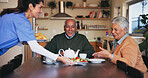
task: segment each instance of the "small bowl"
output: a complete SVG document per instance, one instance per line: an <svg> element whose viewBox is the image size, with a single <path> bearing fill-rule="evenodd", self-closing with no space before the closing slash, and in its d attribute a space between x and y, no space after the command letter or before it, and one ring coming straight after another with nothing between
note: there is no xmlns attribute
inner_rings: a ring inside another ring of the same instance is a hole
<svg viewBox="0 0 148 78"><path fill-rule="evenodd" d="M88 7L98 7L98 5L96 4L88 4Z"/></svg>

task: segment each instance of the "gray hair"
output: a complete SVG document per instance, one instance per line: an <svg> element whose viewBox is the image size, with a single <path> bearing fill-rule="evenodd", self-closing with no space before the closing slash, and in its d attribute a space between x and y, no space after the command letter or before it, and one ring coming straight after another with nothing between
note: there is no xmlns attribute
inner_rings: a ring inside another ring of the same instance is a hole
<svg viewBox="0 0 148 78"><path fill-rule="evenodd" d="M115 17L112 21L112 23L117 23L122 29L127 28L127 32L128 32L129 26L129 20L128 22L127 18L121 16L119 17Z"/></svg>

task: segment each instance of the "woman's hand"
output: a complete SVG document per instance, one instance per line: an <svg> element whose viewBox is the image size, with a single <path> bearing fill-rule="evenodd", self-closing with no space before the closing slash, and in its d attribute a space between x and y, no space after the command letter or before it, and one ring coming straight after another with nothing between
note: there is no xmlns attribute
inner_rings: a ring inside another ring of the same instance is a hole
<svg viewBox="0 0 148 78"><path fill-rule="evenodd" d="M62 57L60 56L56 59L59 61L61 61L67 65L71 65L76 64L76 63L66 57Z"/></svg>
<svg viewBox="0 0 148 78"><path fill-rule="evenodd" d="M98 47L103 51L93 53L92 56L102 58L107 58L111 59L112 55L112 54L105 49L101 48L102 47Z"/></svg>

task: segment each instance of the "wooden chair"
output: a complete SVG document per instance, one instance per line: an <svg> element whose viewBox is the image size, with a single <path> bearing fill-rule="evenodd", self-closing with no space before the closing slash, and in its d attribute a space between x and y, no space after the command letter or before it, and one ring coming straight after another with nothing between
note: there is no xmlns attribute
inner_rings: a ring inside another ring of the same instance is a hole
<svg viewBox="0 0 148 78"><path fill-rule="evenodd" d="M117 67L122 70L126 73L127 69L127 64L121 61L117 60Z"/></svg>
<svg viewBox="0 0 148 78"><path fill-rule="evenodd" d="M109 45L113 43L109 43L115 40L113 37L103 37L101 38L102 40L102 48L104 45L106 41L106 45L104 46L107 46L103 48L106 48L110 53L111 49L111 46L113 45Z"/></svg>
<svg viewBox="0 0 148 78"><path fill-rule="evenodd" d="M14 70L14 63L12 62L9 63L4 65L0 68L0 78L2 78L6 75Z"/></svg>
<svg viewBox="0 0 148 78"><path fill-rule="evenodd" d="M14 64L14 69L20 66L22 62L22 54L20 54L16 56L15 55L14 59L13 59L9 62L13 62Z"/></svg>
<svg viewBox="0 0 148 78"><path fill-rule="evenodd" d="M11 72L13 72L13 70L14 70L21 65L22 61L22 54L20 54L16 56L15 55L14 59L13 59L6 64L1 67L0 68L0 78L4 77L5 76Z"/></svg>
<svg viewBox="0 0 148 78"><path fill-rule="evenodd" d="M148 68L148 57L146 56L142 56L144 62L147 68ZM148 71L148 70L147 69L147 71Z"/></svg>
<svg viewBox="0 0 148 78"><path fill-rule="evenodd" d="M143 73L137 69L134 68L121 61L117 60L117 67L125 72L125 74L126 74L133 78L144 78L144 73Z"/></svg>

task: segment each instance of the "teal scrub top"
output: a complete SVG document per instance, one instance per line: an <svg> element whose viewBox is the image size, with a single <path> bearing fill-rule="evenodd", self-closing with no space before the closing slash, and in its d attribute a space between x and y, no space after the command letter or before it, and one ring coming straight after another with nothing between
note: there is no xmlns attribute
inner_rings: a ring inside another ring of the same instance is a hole
<svg viewBox="0 0 148 78"><path fill-rule="evenodd" d="M6 14L1 17L0 18L0 56L4 54L8 49L16 45L20 42L33 40L37 40L36 39L34 35L34 33L32 29L30 21L25 17L25 13L24 12L22 13L14 13Z"/></svg>

